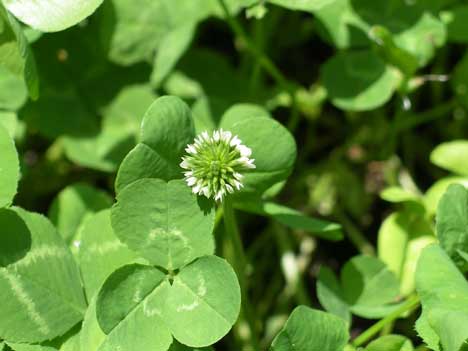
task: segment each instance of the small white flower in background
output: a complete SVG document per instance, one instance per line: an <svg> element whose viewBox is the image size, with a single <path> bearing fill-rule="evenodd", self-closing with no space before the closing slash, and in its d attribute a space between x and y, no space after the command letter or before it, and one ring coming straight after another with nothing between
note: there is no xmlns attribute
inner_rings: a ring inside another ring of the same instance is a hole
<svg viewBox="0 0 468 351"><path fill-rule="evenodd" d="M192 188L192 192L199 195L203 195L209 198L213 197L217 201L222 201L223 197L229 193L239 190L243 187L242 181L244 172L255 168L254 159L249 158L252 153L251 149L244 145L238 137L230 132L221 130L214 130L211 136L205 131L195 138L194 143L187 145L185 151L189 154L183 157L180 166L186 170L184 173L186 184Z"/></svg>

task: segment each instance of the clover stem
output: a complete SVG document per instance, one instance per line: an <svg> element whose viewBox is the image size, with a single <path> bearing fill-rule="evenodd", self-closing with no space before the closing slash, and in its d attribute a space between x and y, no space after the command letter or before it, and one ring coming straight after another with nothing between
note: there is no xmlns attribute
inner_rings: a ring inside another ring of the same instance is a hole
<svg viewBox="0 0 468 351"><path fill-rule="evenodd" d="M412 113L405 116L405 118L395 121L395 131L400 132L410 130L423 124L425 124L441 118L445 118L449 116L451 111L458 105L456 99L453 99L436 106L430 110L418 113Z"/></svg>
<svg viewBox="0 0 468 351"><path fill-rule="evenodd" d="M218 207L216 211L215 217L214 228L215 229L217 228L220 222L223 217L223 209L222 207Z"/></svg>
<svg viewBox="0 0 468 351"><path fill-rule="evenodd" d="M238 277L241 290L242 304L242 313L249 326L250 332L250 341L254 350L260 350L259 346L259 342L256 325L251 305L248 297L246 280L247 264L247 260L241 237L239 231L236 220L232 200L228 195L223 202L223 211L225 227L226 232L230 239L232 245L233 253L232 262Z"/></svg>
<svg viewBox="0 0 468 351"><path fill-rule="evenodd" d="M374 336L388 324L391 323L402 315L406 312L415 309L419 305L420 301L419 297L415 294L410 296L402 306L393 312L370 327L358 336L352 343L353 346L357 347L362 345L368 341Z"/></svg>
<svg viewBox="0 0 468 351"><path fill-rule="evenodd" d="M257 60L258 63L290 96L292 104L290 121L288 127L292 131L294 131L298 124L300 116L298 112L296 96L294 87L288 80L274 63L259 47L247 34L242 26L235 17L232 16L229 9L224 0L218 0L218 1L224 12L228 23L235 35L239 37L245 44L248 50Z"/></svg>

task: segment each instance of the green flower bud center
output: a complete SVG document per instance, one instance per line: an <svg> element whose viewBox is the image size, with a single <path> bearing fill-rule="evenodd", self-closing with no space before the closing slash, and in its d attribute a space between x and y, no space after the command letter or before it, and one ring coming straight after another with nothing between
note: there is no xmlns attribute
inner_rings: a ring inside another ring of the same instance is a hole
<svg viewBox="0 0 468 351"><path fill-rule="evenodd" d="M214 177L219 176L222 171L224 171L223 173L225 173L225 171L222 167L220 161L212 161L210 166L211 172L211 177Z"/></svg>
<svg viewBox="0 0 468 351"><path fill-rule="evenodd" d="M250 153L248 148L244 145L240 145L240 141L237 137L233 138L228 133L228 137L222 130L216 136L210 137L205 136L197 138L193 145L189 145L187 150L188 154L181 159L183 159L182 168L189 171L185 174L188 185L192 187L195 193L203 194L208 197L215 196L219 199L223 197L227 192L232 192L238 190L242 187L241 181L244 173L254 167L248 162L254 162L245 155Z"/></svg>

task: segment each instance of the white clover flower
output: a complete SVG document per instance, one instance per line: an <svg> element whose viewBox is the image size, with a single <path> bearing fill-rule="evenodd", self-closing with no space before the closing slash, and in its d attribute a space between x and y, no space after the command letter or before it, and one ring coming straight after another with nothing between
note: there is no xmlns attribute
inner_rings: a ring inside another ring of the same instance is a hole
<svg viewBox="0 0 468 351"><path fill-rule="evenodd" d="M242 181L244 177L242 173L255 168L254 159L249 158L252 154L252 150L246 146L242 144L241 140L230 132L221 130L213 131L211 136L205 131L195 138L194 143L187 145L186 149L187 155L183 157L180 166L186 170L184 174L187 185L192 188L192 192L199 195L203 195L208 198L212 197L217 201L222 201L223 197L229 193L240 190L243 186Z"/></svg>

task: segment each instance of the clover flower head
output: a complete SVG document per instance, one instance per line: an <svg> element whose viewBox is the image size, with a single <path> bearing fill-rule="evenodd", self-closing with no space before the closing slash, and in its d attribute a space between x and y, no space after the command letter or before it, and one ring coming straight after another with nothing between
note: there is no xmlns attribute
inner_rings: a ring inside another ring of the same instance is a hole
<svg viewBox="0 0 468 351"><path fill-rule="evenodd" d="M192 188L192 192L199 195L203 195L208 198L213 198L217 201L221 201L227 193L232 193L242 188L243 173L255 168L254 159L250 158L252 153L251 149L244 145L238 137L230 132L221 129L213 131L211 135L205 131L196 137L193 144L187 145L186 149L187 155L184 156L180 165L184 170L185 180L188 186Z"/></svg>

